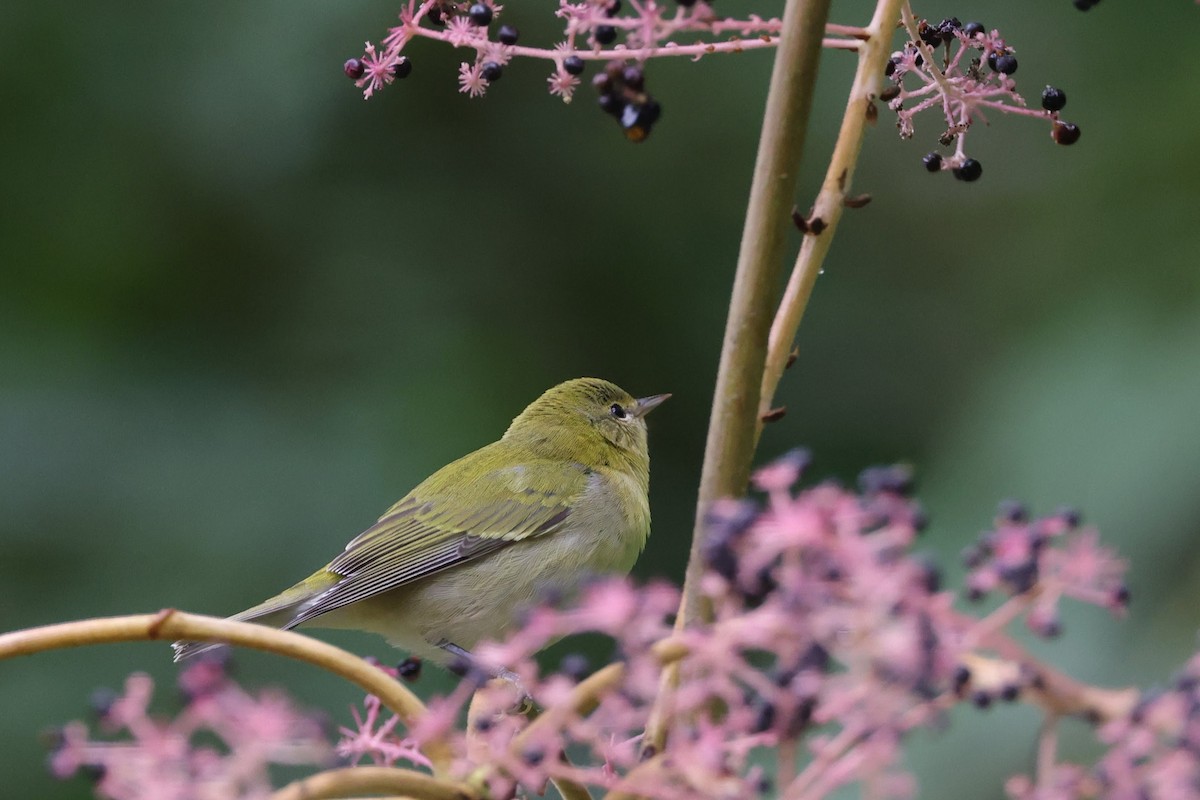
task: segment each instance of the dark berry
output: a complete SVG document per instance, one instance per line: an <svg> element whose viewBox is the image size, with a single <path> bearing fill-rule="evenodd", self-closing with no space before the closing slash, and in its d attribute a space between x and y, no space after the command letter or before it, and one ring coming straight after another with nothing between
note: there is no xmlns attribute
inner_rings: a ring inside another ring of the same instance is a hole
<svg viewBox="0 0 1200 800"><path fill-rule="evenodd" d="M661 106L652 99L648 99L643 103L629 103L624 105L618 113L618 119L627 139L633 142L643 141L649 134L653 125L661 115Z"/></svg>
<svg viewBox="0 0 1200 800"><path fill-rule="evenodd" d="M97 718L103 719L109 714L113 706L119 698L118 694L114 690L107 688L98 688L93 691L89 698L89 706Z"/></svg>
<svg viewBox="0 0 1200 800"><path fill-rule="evenodd" d="M563 59L563 69L569 74L578 76L584 72L585 66L583 59L576 55L571 55ZM606 78L607 80L607 76L597 76Z"/></svg>
<svg viewBox="0 0 1200 800"><path fill-rule="evenodd" d="M902 87L896 85L892 85L882 90L879 95L879 99L884 102L889 102L899 96Z"/></svg>
<svg viewBox="0 0 1200 800"><path fill-rule="evenodd" d="M1005 684L1001 690L1000 697L1004 702L1015 702L1018 698L1020 693L1020 689L1019 685L1013 684Z"/></svg>
<svg viewBox="0 0 1200 800"><path fill-rule="evenodd" d="M1001 520L1013 523L1023 523L1028 521L1029 515L1028 508L1018 500L1009 498L1001 501L998 505L996 516Z"/></svg>
<svg viewBox="0 0 1200 800"><path fill-rule="evenodd" d="M469 10L468 15L472 23L480 27L485 27L490 24L493 18L493 11L491 7L484 3L474 3Z"/></svg>
<svg viewBox="0 0 1200 800"><path fill-rule="evenodd" d="M925 22L922 22L919 29L919 35L922 41L931 47L937 47L941 42L941 36L937 27L932 26Z"/></svg>
<svg viewBox="0 0 1200 800"><path fill-rule="evenodd" d="M392 73L395 78L400 79L406 78L412 73L412 67L411 60L402 55L392 67Z"/></svg>
<svg viewBox="0 0 1200 800"><path fill-rule="evenodd" d="M1121 585L1113 592L1113 602L1117 605L1123 607L1127 606L1130 603L1131 597L1130 591L1127 586Z"/></svg>
<svg viewBox="0 0 1200 800"><path fill-rule="evenodd" d="M600 25L595 28L594 33L594 37L597 42L602 45L607 45L613 43L617 37L617 30L614 26L608 25Z"/></svg>
<svg viewBox="0 0 1200 800"><path fill-rule="evenodd" d="M613 115L620 115L625 107L624 101L612 93L606 92L599 95L598 102L602 110Z"/></svg>
<svg viewBox="0 0 1200 800"><path fill-rule="evenodd" d="M918 570L916 578L918 583L928 594L935 594L940 591L942 582L941 572L937 565L929 557L920 557L916 559L916 565Z"/></svg>
<svg viewBox="0 0 1200 800"><path fill-rule="evenodd" d="M1055 87L1049 85L1043 90L1042 97L1042 106L1046 111L1056 112L1064 108L1067 100L1065 93L1061 90Z"/></svg>
<svg viewBox="0 0 1200 800"><path fill-rule="evenodd" d="M694 5L696 0L677 0L678 5L686 7L690 7Z"/></svg>
<svg viewBox="0 0 1200 800"><path fill-rule="evenodd" d="M519 32L516 27L509 25L502 25L498 33L498 38L501 43L507 45L515 45L519 39Z"/></svg>
<svg viewBox="0 0 1200 800"><path fill-rule="evenodd" d="M397 668L398 677L407 681L414 681L419 678L422 668L422 659L415 657L410 657L401 662Z"/></svg>
<svg viewBox="0 0 1200 800"><path fill-rule="evenodd" d="M642 122L648 125L652 125L657 122L661 115L661 105L656 101L652 99L648 99L643 105L641 114Z"/></svg>
<svg viewBox="0 0 1200 800"><path fill-rule="evenodd" d="M997 57L995 61L995 69L1003 74L1010 75L1014 74L1018 68L1018 63L1016 57L1010 54L1005 54Z"/></svg>
<svg viewBox="0 0 1200 800"><path fill-rule="evenodd" d="M644 85L644 74L642 69L635 65L630 65L623 70L622 74L622 78L627 87L635 91L641 91Z"/></svg>
<svg viewBox="0 0 1200 800"><path fill-rule="evenodd" d="M430 10L427 17L432 24L439 27L443 26L446 24L443 12L441 8L435 5Z"/></svg>
<svg viewBox="0 0 1200 800"><path fill-rule="evenodd" d="M977 35L985 33L985 29L982 23L975 21L966 23L961 30L968 37L973 38Z"/></svg>
<svg viewBox="0 0 1200 800"><path fill-rule="evenodd" d="M992 52L987 55L986 61L989 68L993 71L998 71L997 66L998 53Z"/></svg>
<svg viewBox="0 0 1200 800"><path fill-rule="evenodd" d="M605 15L610 18L616 16L622 10L622 0L612 0L612 1L605 11Z"/></svg>
<svg viewBox="0 0 1200 800"><path fill-rule="evenodd" d="M992 696L987 692L982 690L978 690L971 695L971 702L978 708L982 710L988 709L992 703Z"/></svg>
<svg viewBox="0 0 1200 800"><path fill-rule="evenodd" d="M885 66L885 76L891 77L895 73L896 67L896 62L893 60L889 60Z"/></svg>
<svg viewBox="0 0 1200 800"><path fill-rule="evenodd" d="M357 58L351 58L344 63L343 68L345 75L352 80L356 80L362 77L365 72L365 66L361 60Z"/></svg>
<svg viewBox="0 0 1200 800"><path fill-rule="evenodd" d="M575 653L570 653L563 657L559 669L560 673L578 682L586 678L589 673L590 668L587 658L581 654Z"/></svg>
<svg viewBox="0 0 1200 800"><path fill-rule="evenodd" d="M1082 11L1088 11L1095 5L1098 0L1074 0L1074 7Z"/></svg>
<svg viewBox="0 0 1200 800"><path fill-rule="evenodd" d="M942 42L948 43L955 38L955 33L961 29L962 25L960 21L956 18L948 18L942 20L937 27L937 31Z"/></svg>
<svg viewBox="0 0 1200 800"><path fill-rule="evenodd" d="M1082 522L1082 513L1076 508L1069 506L1062 506L1054 513L1058 517L1070 528L1077 528Z"/></svg>
<svg viewBox="0 0 1200 800"><path fill-rule="evenodd" d="M529 766L537 766L545 759L546 753L543 748L536 746L531 746L522 751L522 760Z"/></svg>
<svg viewBox="0 0 1200 800"><path fill-rule="evenodd" d="M84 764L80 766L77 774L81 775L84 779L92 783L98 783L107 775L107 767L103 764Z"/></svg>
<svg viewBox="0 0 1200 800"><path fill-rule="evenodd" d="M1052 131L1052 137L1057 144L1064 145L1071 145L1079 140L1081 133L1079 127L1073 123L1059 121L1054 124Z"/></svg>
<svg viewBox="0 0 1200 800"><path fill-rule="evenodd" d="M502 77L503 69L499 63L490 60L482 65L480 74L482 78L490 82L498 80Z"/></svg>
<svg viewBox="0 0 1200 800"><path fill-rule="evenodd" d="M953 690L956 694L961 695L970 681L972 676L970 670L964 665L959 664L955 669L952 678Z"/></svg>

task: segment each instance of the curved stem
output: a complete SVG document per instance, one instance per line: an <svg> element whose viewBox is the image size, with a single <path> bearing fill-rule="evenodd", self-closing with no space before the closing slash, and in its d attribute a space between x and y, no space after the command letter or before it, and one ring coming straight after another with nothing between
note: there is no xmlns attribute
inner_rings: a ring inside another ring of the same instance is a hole
<svg viewBox="0 0 1200 800"><path fill-rule="evenodd" d="M841 217L867 126L874 116L870 110L884 78L884 66L890 53L892 33L899 18L902 0L880 0L867 30L869 37L858 47L858 66L839 133L825 178L809 219L809 226L770 332L768 353L762 374L758 408L757 431L761 433L763 415L771 409L775 393L793 350L793 341Z"/></svg>
<svg viewBox="0 0 1200 800"><path fill-rule="evenodd" d="M335 798L347 798L363 793L390 793L420 800L472 800L480 796L467 785L438 779L423 773L399 768L371 766L356 766L325 771L287 785L272 794L270 800L329 800Z"/></svg>
<svg viewBox="0 0 1200 800"><path fill-rule="evenodd" d="M173 609L164 609L158 613L82 620L16 631L0 635L0 660L54 649L108 643L150 640L184 640L220 642L263 650L314 664L355 684L376 697L409 727L426 712L424 704L404 686L371 663L342 649L295 632L282 631L260 625L180 612ZM422 744L436 771L441 774L449 764L450 752L444 741L431 741Z"/></svg>

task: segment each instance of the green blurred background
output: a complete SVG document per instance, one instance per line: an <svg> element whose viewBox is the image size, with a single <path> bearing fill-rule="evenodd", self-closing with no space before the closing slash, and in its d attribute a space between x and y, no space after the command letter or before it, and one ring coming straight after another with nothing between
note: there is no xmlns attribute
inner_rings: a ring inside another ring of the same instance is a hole
<svg viewBox="0 0 1200 800"><path fill-rule="evenodd" d="M663 121L644 145L627 144L585 87L569 107L546 94L544 64L514 63L483 101L456 93L457 53L424 42L410 48L415 73L367 103L341 73L341 61L382 36L400 2L218 2L62 6L11 2L0 7L0 143L0 629L170 607L231 614L307 574L432 469L496 437L528 400L559 380L592 373L639 393L676 393L652 421L654 535L637 574L679 578L685 560L712 385L770 61L766 53L652 64L647 85L664 103ZM851 479L865 464L911 460L935 524L924 545L955 573L958 549L988 523L997 500L1014 495L1045 511L1062 502L1077 504L1132 561L1133 618L1118 623L1091 609L1068 613L1065 639L1040 649L1090 681L1154 683L1193 650L1200 565L1200 231L1194 52L1197 6L1183 1L1076 12L1067 0L919 4L918 13L997 25L1019 50L1019 84L1034 101L1046 82L1065 88L1084 137L1073 149L1052 145L1045 124L995 115L968 140L985 173L975 185L924 173L919 160L940 132L934 119L919 119L917 140L900 142L886 114L868 139L855 187L875 202L846 216L800 335L801 356L778 393L790 414L763 437L762 459L803 443L817 454L815 473ZM0 665L0 757L7 796L89 797L83 780L58 785L44 772L38 729L84 715L89 690L146 669L168 686L174 672L165 645L134 644L46 654ZM1036 717L1026 710L958 713L951 735L920 736L913 756L927 797L1000 796L1003 776L1031 768ZM852 56L830 52L824 60L799 204L805 207L820 181L853 67ZM250 653L238 659L249 684L280 683L342 720L357 691L305 667ZM550 3L509 3L506 15L529 43L554 41ZM329 640L396 660L380 640L346 634ZM870 4L838 0L835 21L865 21Z"/></svg>

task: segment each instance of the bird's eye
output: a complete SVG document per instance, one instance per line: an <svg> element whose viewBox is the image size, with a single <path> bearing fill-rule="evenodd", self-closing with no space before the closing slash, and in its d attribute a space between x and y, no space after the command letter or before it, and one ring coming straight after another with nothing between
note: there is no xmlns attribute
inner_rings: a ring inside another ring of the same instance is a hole
<svg viewBox="0 0 1200 800"><path fill-rule="evenodd" d="M625 420L628 416L627 411L619 404L614 403L610 408L610 412L617 420Z"/></svg>

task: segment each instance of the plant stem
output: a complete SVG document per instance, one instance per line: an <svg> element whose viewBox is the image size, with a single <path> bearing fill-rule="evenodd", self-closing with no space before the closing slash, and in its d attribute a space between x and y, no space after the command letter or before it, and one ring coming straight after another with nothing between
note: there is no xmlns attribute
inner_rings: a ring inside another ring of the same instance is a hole
<svg viewBox="0 0 1200 800"><path fill-rule="evenodd" d="M840 220L868 123L872 118L870 110L884 78L884 67L890 52L893 31L900 16L903 0L879 0L873 18L866 30L869 36L858 48L858 66L839 133L825 178L809 218L810 223L770 332L768 353L762 374L757 420L758 432L762 429L762 416L771 408L774 395L790 357L796 333ZM812 220L820 220L820 226L812 226Z"/></svg>
<svg viewBox="0 0 1200 800"><path fill-rule="evenodd" d="M425 705L405 687L374 665L342 649L295 632L283 631L256 624L226 620L165 609L159 613L83 620L20 630L0 635L0 660L60 648L119 642L149 640L163 641L182 640L219 642L260 649L308 662L346 679L379 698L382 704L398 716L409 726L425 713ZM450 751L443 741L421 743L440 775L449 765Z"/></svg>
<svg viewBox="0 0 1200 800"><path fill-rule="evenodd" d="M831 0L789 0L784 13L781 37L773 67L719 365L702 470L692 544L678 621L683 627L701 616L698 581L702 566L700 555L704 518L710 505L718 498L743 494L748 481L755 443L760 382L787 233L821 51L821 40Z"/></svg>
<svg viewBox="0 0 1200 800"><path fill-rule="evenodd" d="M440 780L426 774L406 769L375 766L355 766L328 770L294 782L273 793L270 800L328 800L334 798L347 798L370 793L388 793L421 800L469 800L480 796L467 785Z"/></svg>
<svg viewBox="0 0 1200 800"><path fill-rule="evenodd" d="M821 42L831 0L787 0L769 88L721 354L698 495L696 517L676 629L681 629L706 615L699 592L705 514L716 499L745 492L757 437L758 389L766 355L771 316L780 270L821 52ZM643 757L652 757L665 743L670 696L678 680L678 663L669 664L664 668L659 696L650 714L642 747Z"/></svg>

